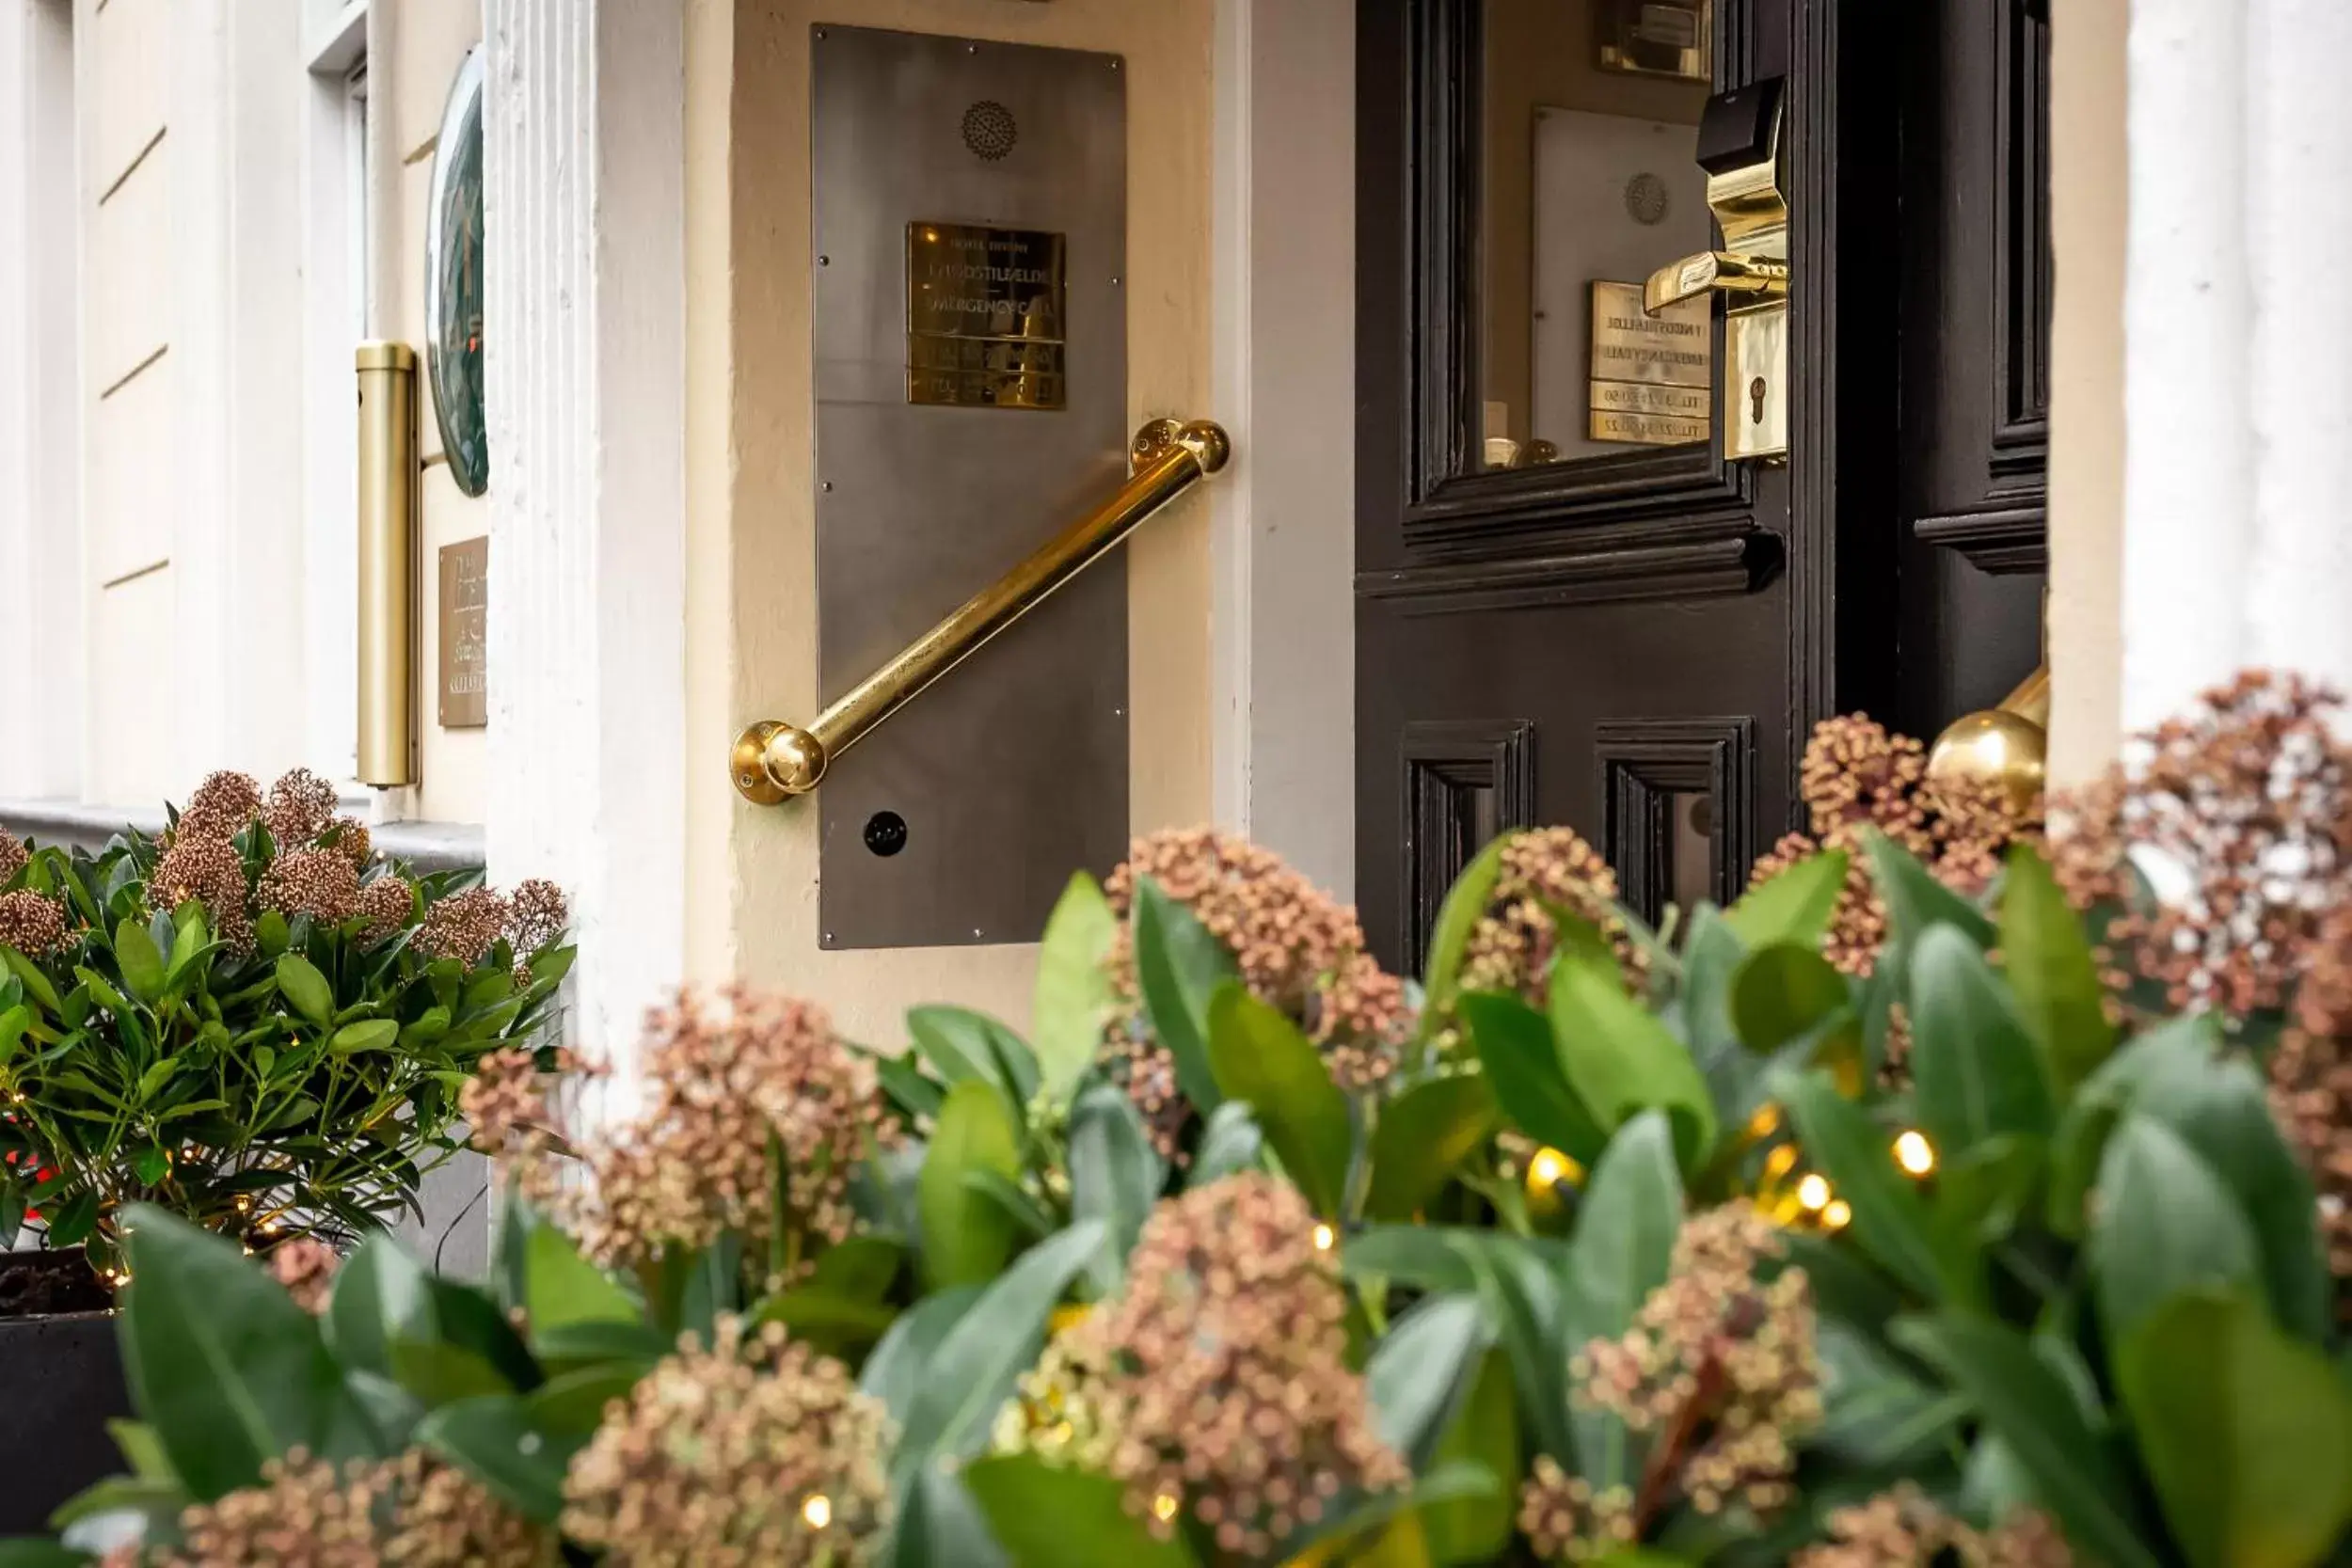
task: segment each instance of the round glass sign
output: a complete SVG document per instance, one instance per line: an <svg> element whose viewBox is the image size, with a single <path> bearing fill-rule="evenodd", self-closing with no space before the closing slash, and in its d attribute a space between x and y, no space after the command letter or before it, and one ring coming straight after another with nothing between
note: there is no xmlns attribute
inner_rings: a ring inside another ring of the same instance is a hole
<svg viewBox="0 0 2352 1568"><path fill-rule="evenodd" d="M428 218L426 286L427 368L442 445L451 474L463 493L480 497L488 485L488 454L483 368L484 242L483 132L484 64L478 45L460 65L449 95L435 151Z"/></svg>

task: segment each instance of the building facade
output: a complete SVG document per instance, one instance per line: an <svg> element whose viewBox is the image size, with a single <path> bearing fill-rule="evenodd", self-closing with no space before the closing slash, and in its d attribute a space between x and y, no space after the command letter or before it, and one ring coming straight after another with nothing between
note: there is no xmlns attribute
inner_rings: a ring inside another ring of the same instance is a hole
<svg viewBox="0 0 2352 1568"><path fill-rule="evenodd" d="M441 547L488 538L487 724L452 728L425 703L415 783L371 802L421 843L573 889L582 928L578 1029L626 1058L639 1011L677 981L739 977L822 998L858 1037L893 1039L905 1004L940 997L1021 1017L1036 932L1006 927L953 942L835 942L824 883L866 885L816 800L748 804L728 762L747 722L808 715L844 689L822 627L861 612L829 578L821 135L829 27L1108 55L1123 72L1122 374L1084 389L1130 431L1157 417L1220 420L1235 461L1098 568L1123 580L1120 828L1219 820L1361 897L1383 945L1412 941L1412 898L1495 826L1559 814L1606 842L1618 783L1696 835L1696 869L1658 862L1661 890L1694 890L1785 825L1792 752L1814 718L1864 705L1927 734L2050 665L2053 775L2087 775L2137 726L2245 662L2352 678L2351 565L2326 488L2352 404L2311 350L2344 306L2284 275L2352 224L2329 161L2352 144L2352 114L2310 75L2352 22L2305 1L1943 0L1911 8L1691 0L1688 55L1623 71L1643 8L1408 0L0 0L0 819L42 826L147 811L219 766L356 777L354 343L424 343L428 214L444 103L469 50L484 68L484 350L490 483L469 498L422 419L416 654L437 669ZM1780 160L1791 301L1785 395L1790 451L1756 465L1713 454L1750 389L1719 401L1720 363L1681 390L1664 451L1586 424L1589 286L1713 246L1697 165L1712 94L1787 82ZM1976 350L1934 327L1983 306L2000 350L1988 483ZM1633 214L1625 258L1577 252L1602 230L1581 179ZM1897 153L1921 103L1947 105L1943 164ZM1008 758L933 757L963 790L988 790ZM1926 447L1899 410L1957 409ZM1039 530L1085 495L1041 486ZM1965 450L1973 490L1953 502L1946 466ZM961 883L895 894L910 907L964 895Z"/></svg>

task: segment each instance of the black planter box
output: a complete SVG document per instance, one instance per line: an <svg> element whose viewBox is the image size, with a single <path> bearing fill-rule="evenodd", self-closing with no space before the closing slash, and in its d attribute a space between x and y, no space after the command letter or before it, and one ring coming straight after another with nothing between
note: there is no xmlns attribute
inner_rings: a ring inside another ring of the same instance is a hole
<svg viewBox="0 0 2352 1568"><path fill-rule="evenodd" d="M130 1416L131 1407L119 1354L116 1315L102 1312L0 1320L0 1393L6 1404L0 1437L0 1536L44 1533L52 1511L92 1483L127 1468L105 1428L107 1419Z"/></svg>

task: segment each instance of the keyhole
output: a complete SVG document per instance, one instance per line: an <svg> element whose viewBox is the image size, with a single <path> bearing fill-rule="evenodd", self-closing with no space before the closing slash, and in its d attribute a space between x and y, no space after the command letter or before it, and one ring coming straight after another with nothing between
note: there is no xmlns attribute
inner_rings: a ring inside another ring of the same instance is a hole
<svg viewBox="0 0 2352 1568"><path fill-rule="evenodd" d="M1759 376L1753 380L1749 388L1752 409L1752 422L1760 425L1764 419L1764 408L1768 388L1766 379Z"/></svg>

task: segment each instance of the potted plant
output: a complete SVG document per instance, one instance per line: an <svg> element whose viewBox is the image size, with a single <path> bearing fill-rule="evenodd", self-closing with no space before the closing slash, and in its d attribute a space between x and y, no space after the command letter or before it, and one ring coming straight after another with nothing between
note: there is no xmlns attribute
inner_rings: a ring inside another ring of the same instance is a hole
<svg viewBox="0 0 2352 1568"><path fill-rule="evenodd" d="M294 1294L217 1238L145 1211L133 1216L125 1331L142 1421L120 1432L131 1472L68 1508L65 1540L0 1544L0 1568L321 1560L952 1565L1527 1564L2319 1564L2340 1560L2352 1510L2352 1412L2323 1182L2343 1147L2309 1144L2312 1068L2351 993L2333 977L2352 904L2320 842L2352 843L2339 766L2303 702L2261 686L2191 719L2180 746L2068 810L2045 858L2032 823L1920 809L1913 749L1882 732L1833 732L1808 781L1821 847L1787 846L1740 901L1649 930L1619 906L1590 849L1554 831L1503 840L1449 895L1418 992L1367 959L1354 916L1261 850L1219 834L1155 834L1106 885L1075 880L1047 931L1030 1037L963 1008L917 1008L906 1054L882 1058L841 1041L812 1006L748 995L686 1002L653 1023L644 1103L574 1146L560 1138L543 1062L518 1051L491 1057L467 1096L470 1122L512 1176L490 1282L437 1280L382 1237ZM2154 902L2133 868L2152 849L2217 907L2278 906L2204 946L2189 902Z"/></svg>
<svg viewBox="0 0 2352 1568"><path fill-rule="evenodd" d="M450 1136L461 1088L483 1052L533 1041L546 1026L572 952L563 945L564 900L547 884L526 884L511 898L476 886L470 873L417 878L371 851L364 825L336 816L332 787L298 769L263 792L239 773L210 777L158 839L125 832L97 855L25 846L0 832L0 1246L38 1244L0 1258L0 1386L53 1391L55 1402L0 1492L0 1525L28 1529L110 1463L103 1421L127 1410L109 1317L114 1289L128 1282L126 1216L150 1204L254 1254L298 1241L342 1246L417 1205L421 1178L463 1147Z"/></svg>

